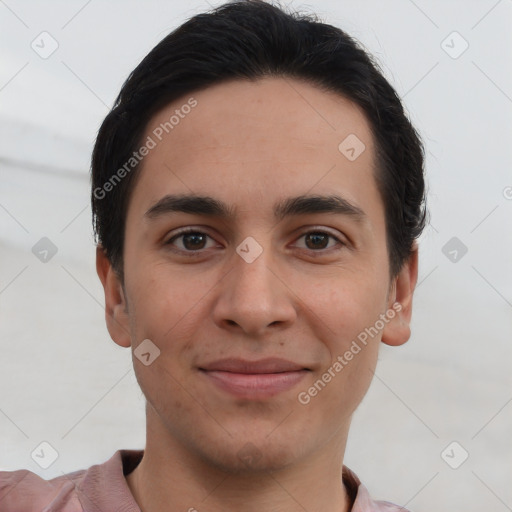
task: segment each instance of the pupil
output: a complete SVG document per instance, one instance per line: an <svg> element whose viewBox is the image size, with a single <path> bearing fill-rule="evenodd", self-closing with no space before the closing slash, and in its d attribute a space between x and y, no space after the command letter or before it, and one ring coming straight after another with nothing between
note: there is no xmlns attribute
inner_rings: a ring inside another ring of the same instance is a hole
<svg viewBox="0 0 512 512"><path fill-rule="evenodd" d="M204 236L199 233L189 233L184 236L184 244L186 248L191 249L196 249L204 243ZM328 237L325 234L318 233L314 234L307 234L307 241L312 241L314 248L325 248Z"/></svg>
<svg viewBox="0 0 512 512"><path fill-rule="evenodd" d="M198 233L190 233L185 235L183 240L184 244L184 246L188 249L195 249L200 248L201 242L205 243L204 242L204 237L202 234ZM189 242L190 240L194 240L191 244L186 242Z"/></svg>
<svg viewBox="0 0 512 512"><path fill-rule="evenodd" d="M313 241L316 246L316 247L313 248L318 248L317 242L321 241L323 239L324 242L326 242L328 237L324 234L318 233L314 234L311 234L307 235L307 240ZM323 243L320 248L325 248L327 244Z"/></svg>

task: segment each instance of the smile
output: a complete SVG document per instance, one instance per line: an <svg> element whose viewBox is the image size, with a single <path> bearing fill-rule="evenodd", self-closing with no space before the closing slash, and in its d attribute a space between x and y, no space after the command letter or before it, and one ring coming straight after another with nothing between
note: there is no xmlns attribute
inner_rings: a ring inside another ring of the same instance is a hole
<svg viewBox="0 0 512 512"><path fill-rule="evenodd" d="M239 398L252 399L261 399L271 397L292 388L300 382L310 370L298 364L283 360L274 358L257 361L251 361L236 359L227 359L215 362L200 368L200 373L206 377L215 387Z"/></svg>

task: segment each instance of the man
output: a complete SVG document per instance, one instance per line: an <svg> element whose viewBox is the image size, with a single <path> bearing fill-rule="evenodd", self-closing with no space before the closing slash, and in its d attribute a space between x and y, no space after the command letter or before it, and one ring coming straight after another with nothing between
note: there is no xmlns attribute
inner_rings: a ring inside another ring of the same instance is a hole
<svg viewBox="0 0 512 512"><path fill-rule="evenodd" d="M106 322L111 338L120 346L131 347L136 377L146 398L147 435L145 451L118 450L109 461L47 482L27 471L3 472L0 478L1 510L106 511L294 511L355 512L405 509L372 498L355 474L342 464L351 418L369 387L376 364L380 342L395 346L407 342L418 263L417 239L425 225L423 148L395 93L364 51L340 29L257 0L230 3L191 19L160 42L131 74L99 131L92 159L92 207L97 237L97 271L105 290Z"/></svg>

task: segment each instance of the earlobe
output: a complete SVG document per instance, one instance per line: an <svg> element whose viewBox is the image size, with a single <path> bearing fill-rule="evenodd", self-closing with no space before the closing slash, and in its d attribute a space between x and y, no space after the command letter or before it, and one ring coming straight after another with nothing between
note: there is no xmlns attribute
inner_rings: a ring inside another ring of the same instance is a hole
<svg viewBox="0 0 512 512"><path fill-rule="evenodd" d="M112 339L115 343L123 347L131 347L131 342L128 310L122 284L117 274L113 268L102 246L98 245L96 249L96 269L99 277L104 289L105 299L105 317L107 328Z"/></svg>
<svg viewBox="0 0 512 512"><path fill-rule="evenodd" d="M417 280L418 274L418 248L416 242L409 258L404 264L398 275L395 277L389 297L388 304L390 321L385 325L382 336L382 342L389 345L396 346L404 344L411 337L410 324L412 313L412 309L413 295ZM396 312L391 318L391 310Z"/></svg>

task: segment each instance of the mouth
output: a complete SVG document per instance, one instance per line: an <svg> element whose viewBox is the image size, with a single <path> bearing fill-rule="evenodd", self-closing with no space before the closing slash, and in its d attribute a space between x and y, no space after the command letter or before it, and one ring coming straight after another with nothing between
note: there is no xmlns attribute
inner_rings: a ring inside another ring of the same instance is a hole
<svg viewBox="0 0 512 512"><path fill-rule="evenodd" d="M252 399L261 399L271 397L290 389L299 383L311 370L299 364L286 360L274 358L270 358L257 361L253 361L238 359L224 359L199 367L200 372L217 388L239 398Z"/></svg>

